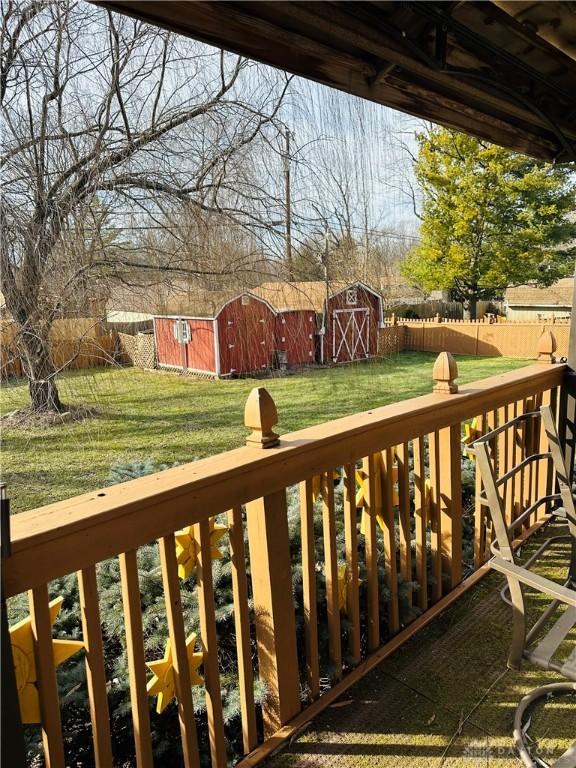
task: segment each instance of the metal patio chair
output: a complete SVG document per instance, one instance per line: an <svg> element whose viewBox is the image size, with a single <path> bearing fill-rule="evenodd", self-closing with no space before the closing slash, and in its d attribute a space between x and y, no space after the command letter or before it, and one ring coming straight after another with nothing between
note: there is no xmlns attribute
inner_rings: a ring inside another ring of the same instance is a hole
<svg viewBox="0 0 576 768"><path fill-rule="evenodd" d="M554 656L576 622L576 516L574 498L552 411L549 406L542 406L539 411L523 414L498 427L475 441L472 447L477 459L477 466L481 475L483 490L479 497L480 502L488 508L493 525L494 539L490 545L493 556L489 562L490 566L506 576L507 585L502 591L503 598L512 608L513 630L508 662L510 668L519 669L524 659L544 669L557 671L570 682L557 682L537 688L522 700L517 709L514 722L514 739L522 762L529 768L538 768L546 763L534 760L527 749L523 723L527 712L537 700L550 694L576 692L576 643L567 659L559 660ZM557 492L541 497L525 509L510 523L506 523L501 492L502 487L516 475L532 463L544 459L551 463L556 473ZM494 446L496 437L507 430L516 429L520 423L539 419L548 439L548 451L527 456L501 476L497 475ZM568 534L550 536L523 565L517 562L512 544L517 529L529 521L534 512L545 504L552 509L551 520L564 522L568 528ZM544 552L561 541L569 541L571 547L565 584L560 584L534 573L532 569ZM531 628L527 627L524 590L526 586L552 597L551 602ZM576 741L554 764L554 768L576 768ZM549 630L545 632L546 624L558 610L559 615Z"/></svg>

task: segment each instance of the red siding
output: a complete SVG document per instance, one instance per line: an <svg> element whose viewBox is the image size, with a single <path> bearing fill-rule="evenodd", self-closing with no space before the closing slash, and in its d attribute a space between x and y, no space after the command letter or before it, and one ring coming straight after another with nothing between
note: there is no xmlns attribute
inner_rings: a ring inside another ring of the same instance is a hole
<svg viewBox="0 0 576 768"><path fill-rule="evenodd" d="M239 296L224 306L217 317L221 371L222 375L256 372L272 366L275 344L275 315L268 304L252 296L248 297L248 303L242 304L243 297Z"/></svg>
<svg viewBox="0 0 576 768"><path fill-rule="evenodd" d="M304 310L288 310L279 312L276 318L276 349L286 351L288 365L297 365L315 362L315 345L316 319L314 311Z"/></svg>
<svg viewBox="0 0 576 768"><path fill-rule="evenodd" d="M191 339L189 343L183 345L178 342L174 335L176 318L154 318L157 360L160 365L169 365L181 368L185 365L186 369L216 373L214 341L214 320L210 318L190 318L182 317L181 319L187 322L191 331Z"/></svg>
<svg viewBox="0 0 576 768"><path fill-rule="evenodd" d="M339 363L365 359L377 355L378 325L380 318L380 303L377 296L361 286L349 286L356 290L356 302L347 302L350 297L347 288L329 299L328 325L325 338L325 355L324 359L326 363L334 362Z"/></svg>

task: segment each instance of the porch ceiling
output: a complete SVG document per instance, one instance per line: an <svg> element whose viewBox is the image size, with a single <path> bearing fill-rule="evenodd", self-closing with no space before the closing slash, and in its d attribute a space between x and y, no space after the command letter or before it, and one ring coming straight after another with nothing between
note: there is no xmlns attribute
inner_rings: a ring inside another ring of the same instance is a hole
<svg viewBox="0 0 576 768"><path fill-rule="evenodd" d="M576 12L575 2L396 2L270 2L187 2L179 0L101 0L99 4L385 105L457 129L542 159L566 161L576 159Z"/></svg>

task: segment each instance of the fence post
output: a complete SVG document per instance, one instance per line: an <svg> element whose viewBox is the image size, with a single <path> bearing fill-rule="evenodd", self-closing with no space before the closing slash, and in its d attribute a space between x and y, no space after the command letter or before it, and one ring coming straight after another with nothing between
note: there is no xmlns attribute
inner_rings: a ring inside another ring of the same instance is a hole
<svg viewBox="0 0 576 768"><path fill-rule="evenodd" d="M450 589L454 588L462 579L462 498L461 475L461 424L459 423L438 430L437 439L430 439L430 462L433 497L432 503L436 505L436 523L439 529L435 538L439 541L442 573L446 574ZM433 371L433 377L435 381L434 392L446 395L458 393L458 386L455 381L458 376L458 367L451 353L441 352L436 360Z"/></svg>
<svg viewBox="0 0 576 768"><path fill-rule="evenodd" d="M248 538L260 677L268 690L263 708L265 738L270 736L300 712L299 675L296 641L296 632L287 513L286 492L282 489L246 504ZM247 446L259 449L268 449L278 445L280 441L273 429L277 422L277 411L273 400L265 388L256 388L249 395L245 410L245 425L253 431L247 439Z"/></svg>
<svg viewBox="0 0 576 768"><path fill-rule="evenodd" d="M17 689L8 622L7 612L2 580L1 597L1 679L2 695L1 724L2 736L1 759L2 765L17 768L25 768L26 763L23 731L21 720L19 698ZM9 501L6 495L6 488L4 483L0 483L0 500L1 556L2 561L10 555Z"/></svg>

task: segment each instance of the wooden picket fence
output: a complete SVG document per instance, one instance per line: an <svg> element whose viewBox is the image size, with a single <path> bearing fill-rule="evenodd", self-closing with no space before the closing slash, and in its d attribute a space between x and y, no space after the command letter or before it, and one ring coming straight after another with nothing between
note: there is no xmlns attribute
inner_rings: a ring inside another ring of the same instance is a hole
<svg viewBox="0 0 576 768"><path fill-rule="evenodd" d="M484 320L470 321L430 319L415 320L388 318L385 327L380 330L379 342L384 354L389 344L390 328L400 328L404 330L398 336L398 345L401 350L435 352L447 351L453 354L485 356L500 356L527 359L536 358L538 342L544 330L552 330L556 341L556 357L560 359L567 356L570 328L568 321L545 322L516 322L494 323Z"/></svg>
<svg viewBox="0 0 576 768"><path fill-rule="evenodd" d="M50 353L53 364L58 369L83 369L111 365L115 363L117 348L117 334L104 332L97 318L79 318L77 319L64 319L55 321L50 332ZM17 378L25 375L23 363L17 337L17 331L14 323L5 321L0 323L0 379Z"/></svg>

